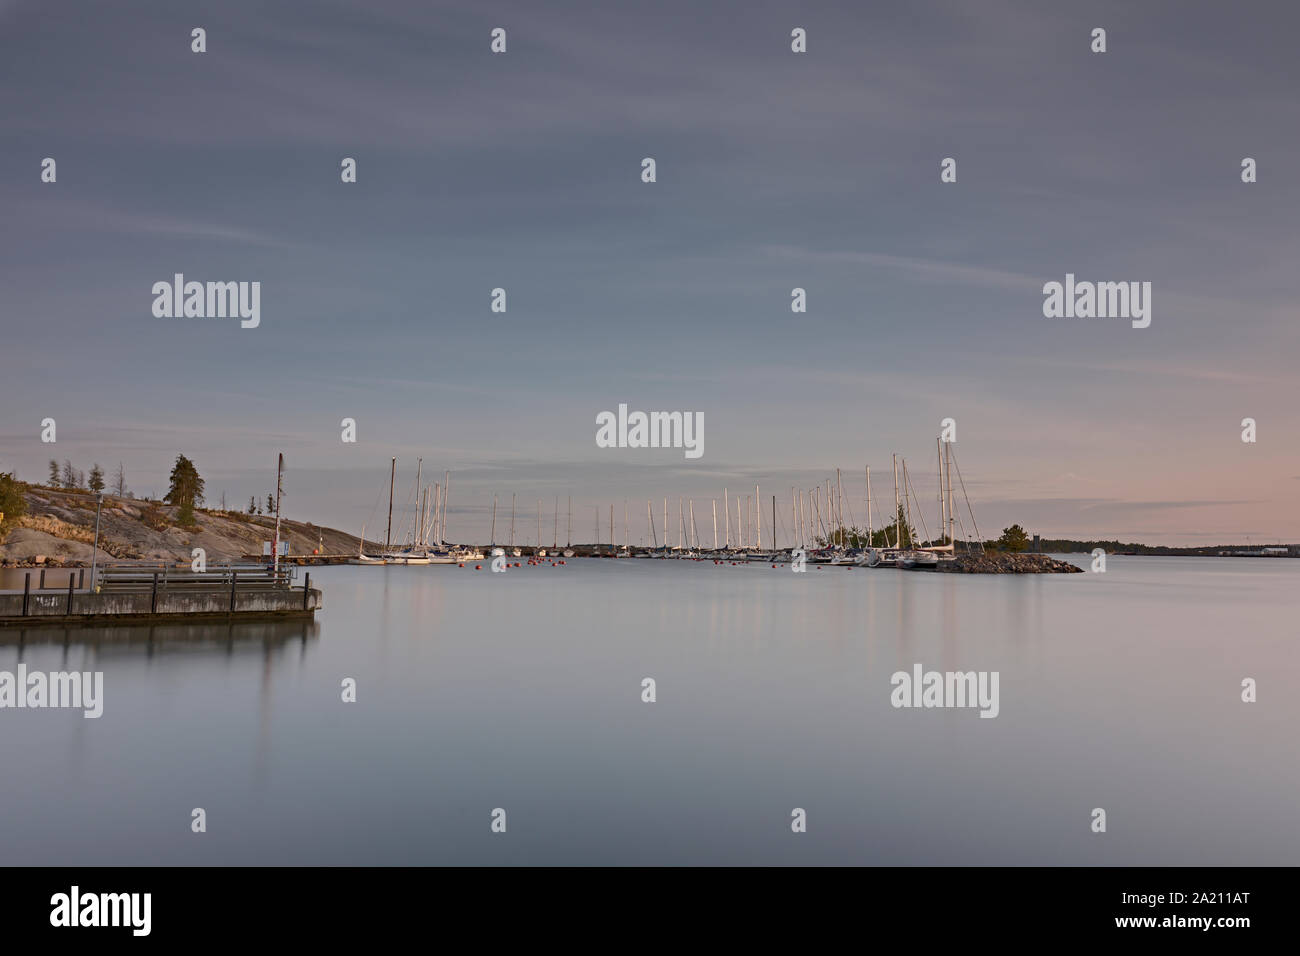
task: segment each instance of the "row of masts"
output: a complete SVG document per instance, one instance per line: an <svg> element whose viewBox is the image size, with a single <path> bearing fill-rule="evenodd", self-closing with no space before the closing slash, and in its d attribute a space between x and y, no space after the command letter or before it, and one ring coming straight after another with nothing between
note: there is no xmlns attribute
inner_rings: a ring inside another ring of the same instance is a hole
<svg viewBox="0 0 1300 956"><path fill-rule="evenodd" d="M894 506L892 517L880 527L885 549L918 547L912 539L912 502L916 501L927 550L953 550L958 519L954 505L952 445L936 438L938 470L938 545L931 535L904 457L892 455ZM844 492L842 472L837 467L834 478L808 489L790 488L791 527L787 532L787 548L825 547L846 548L853 518L851 506ZM764 536L761 488L756 484L754 495L742 498L723 487L722 530L719 534L718 499L711 499L713 550L764 550ZM646 501L647 538L642 544L663 551L702 548L693 499L678 498L676 529L670 530L669 497L662 498L662 524L656 527L653 498ZM446 470L443 482L427 487L422 484L422 457L417 464L415 547L445 546L450 473ZM879 506L872 494L871 467L864 467L867 546L874 546ZM397 458L392 457L386 548L392 550L392 518ZM777 498L772 494L768 541L773 550L777 550ZM623 551L631 547L627 499L623 503ZM512 494L509 545L515 547L517 494ZM558 547L559 496L554 499L552 548ZM566 548L572 544L572 496L567 497ZM537 498L537 547L542 547L543 501ZM614 505L609 505L608 544L616 546ZM496 546L497 494L493 495L490 543ZM595 544L604 544L601 534L601 508L595 507ZM670 543L675 531L676 545Z"/></svg>
<svg viewBox="0 0 1300 956"><path fill-rule="evenodd" d="M412 546L423 548L443 546L446 535L446 513L450 484L450 472L445 470L443 482L437 483L431 488L422 484L422 458L418 460L416 490L417 514ZM391 459L390 490L385 549L392 551L392 521L397 457Z"/></svg>

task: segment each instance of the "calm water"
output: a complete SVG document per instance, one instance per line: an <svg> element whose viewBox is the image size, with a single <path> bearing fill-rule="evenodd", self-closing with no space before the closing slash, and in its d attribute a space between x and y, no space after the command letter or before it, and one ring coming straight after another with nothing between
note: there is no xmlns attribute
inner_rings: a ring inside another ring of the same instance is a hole
<svg viewBox="0 0 1300 956"><path fill-rule="evenodd" d="M1107 574L993 577L730 566L676 562L591 560L498 573L453 568L312 568L326 601L315 623L140 629L0 633L0 670L103 670L104 717L88 721L78 711L0 710L0 847L5 864L674 864L703 863L1300 864L1299 663L1295 609L1300 560L1110 558ZM919 661L928 669L1000 671L1000 716L981 720L975 710L892 709L890 675ZM1091 808L1107 809L1108 833L1090 833ZM1259 702L1240 702L1242 677L1258 680ZM190 833L191 808L207 810L208 833ZM807 810L808 833L790 832L791 808ZM507 810L507 834L489 832L494 807ZM641 703L641 678L657 680L657 703ZM341 702L342 678L357 679L358 702Z"/></svg>

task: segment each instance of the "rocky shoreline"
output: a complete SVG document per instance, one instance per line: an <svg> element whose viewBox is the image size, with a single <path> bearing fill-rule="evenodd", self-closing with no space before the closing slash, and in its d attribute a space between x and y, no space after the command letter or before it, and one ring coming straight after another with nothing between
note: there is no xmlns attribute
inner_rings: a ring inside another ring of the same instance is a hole
<svg viewBox="0 0 1300 956"><path fill-rule="evenodd" d="M1052 573L1083 573L1083 569L1073 564L1038 553L1013 553L987 552L982 554L970 554L960 555L952 561L940 562L936 570L948 573L979 574L1029 574Z"/></svg>

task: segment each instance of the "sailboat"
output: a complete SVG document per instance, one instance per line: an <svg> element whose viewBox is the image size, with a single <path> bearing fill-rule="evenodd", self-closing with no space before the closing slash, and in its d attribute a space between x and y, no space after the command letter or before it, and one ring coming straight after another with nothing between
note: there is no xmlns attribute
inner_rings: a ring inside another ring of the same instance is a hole
<svg viewBox="0 0 1300 956"><path fill-rule="evenodd" d="M541 499L538 499L538 511L537 534L537 539L538 545L534 552L536 557L545 557L547 554L546 548L542 547L541 534L541 521L542 517L541 506Z"/></svg>
<svg viewBox="0 0 1300 956"><path fill-rule="evenodd" d="M570 495L568 501L568 520L566 536L566 547L562 553L563 557L568 558L574 557L574 552L571 547L572 509L572 500Z"/></svg>
<svg viewBox="0 0 1300 956"><path fill-rule="evenodd" d="M361 538L358 543L358 554L355 558L349 559L349 564L356 565L382 565L386 563L385 558L374 556L369 556L364 553L365 535L365 527L363 523Z"/></svg>

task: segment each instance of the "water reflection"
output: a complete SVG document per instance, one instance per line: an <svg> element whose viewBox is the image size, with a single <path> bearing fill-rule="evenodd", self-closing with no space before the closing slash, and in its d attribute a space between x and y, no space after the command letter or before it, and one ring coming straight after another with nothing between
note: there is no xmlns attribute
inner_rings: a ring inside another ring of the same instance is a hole
<svg viewBox="0 0 1300 956"><path fill-rule="evenodd" d="M23 649L31 645L62 645L66 653L73 647L93 649L94 656L107 659L133 656L142 653L148 657L161 653L182 652L189 654L224 654L245 653L260 646L269 652L297 642L304 656L309 643L317 639L321 625L313 619L302 619L183 624L131 625L95 627L69 626L10 627L0 628L0 647L16 646L20 662L23 658Z"/></svg>

